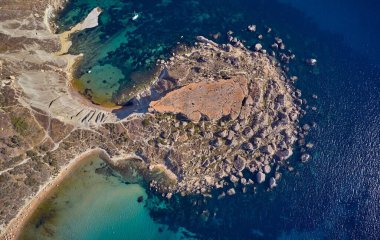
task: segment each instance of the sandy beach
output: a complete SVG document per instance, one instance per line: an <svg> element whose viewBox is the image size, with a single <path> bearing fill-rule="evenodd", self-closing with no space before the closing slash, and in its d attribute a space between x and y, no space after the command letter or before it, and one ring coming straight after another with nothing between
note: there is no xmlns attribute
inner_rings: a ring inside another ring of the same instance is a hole
<svg viewBox="0 0 380 240"><path fill-rule="evenodd" d="M49 180L46 184L42 186L35 196L31 197L31 199L27 200L25 204L19 212L17 216L10 222L4 232L4 236L2 236L4 240L9 240L18 239L23 228L39 205L46 199L57 186L69 176L72 171L79 166L82 162L87 160L90 158L97 156L107 161L107 153L101 149L97 148L95 149L90 149L82 153L74 159L69 162L66 166L62 167L58 175Z"/></svg>

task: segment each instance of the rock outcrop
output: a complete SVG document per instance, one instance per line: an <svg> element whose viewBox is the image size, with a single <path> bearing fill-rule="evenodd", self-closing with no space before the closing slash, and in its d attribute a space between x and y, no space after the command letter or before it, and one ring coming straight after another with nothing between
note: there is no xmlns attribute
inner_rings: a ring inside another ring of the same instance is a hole
<svg viewBox="0 0 380 240"><path fill-rule="evenodd" d="M161 113L180 113L186 116L190 120L198 123L202 116L209 120L214 121L218 120L225 116L229 116L234 121L239 115L243 101L248 92L247 86L248 82L245 76L239 75L227 80L216 80L212 82L205 82L191 83L176 90L170 92L159 100L150 103L151 111L155 111Z"/></svg>

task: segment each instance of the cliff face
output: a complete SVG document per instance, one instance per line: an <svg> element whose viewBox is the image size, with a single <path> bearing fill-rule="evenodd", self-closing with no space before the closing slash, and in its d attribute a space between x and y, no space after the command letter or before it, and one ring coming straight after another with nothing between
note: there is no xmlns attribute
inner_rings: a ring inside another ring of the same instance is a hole
<svg viewBox="0 0 380 240"><path fill-rule="evenodd" d="M0 182L0 223L3 227L17 214L27 199L37 193L40 187L76 156L89 149L98 148L104 149L110 157L107 161L113 168L126 176L134 169L139 171L144 180L150 183L151 188L170 197L172 193L192 193L205 194L215 187L235 186L239 183L247 186L256 183L275 181L277 166L286 165L285 159L291 156L300 108L294 104L293 88L285 74L276 66L277 62L262 52L251 52L241 45L219 45L202 37L194 46L184 48L169 61L160 63L155 77L157 81L133 99L132 106L114 112L91 105L70 89L67 72L75 56L55 54L61 49L60 36L50 32L46 24L46 19L53 19L53 14L66 1L13 1L0 4L1 11L7 13L0 15ZM243 170L251 172L249 176L243 175ZM143 114L131 114L136 110ZM267 174L272 180L266 180Z"/></svg>

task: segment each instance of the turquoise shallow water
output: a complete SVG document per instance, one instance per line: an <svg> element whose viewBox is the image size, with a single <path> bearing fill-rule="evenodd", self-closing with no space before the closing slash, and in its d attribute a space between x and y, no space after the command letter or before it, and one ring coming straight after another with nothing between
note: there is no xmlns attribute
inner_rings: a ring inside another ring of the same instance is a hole
<svg viewBox="0 0 380 240"><path fill-rule="evenodd" d="M90 159L69 176L40 207L35 213L29 224L27 226L21 239L42 239L47 240L56 239L63 240L128 239L165 239L170 240L181 239L183 236L181 229L177 230L176 232L168 230L167 226L154 222L150 215L146 205L147 194L144 188L137 184L126 184L117 177L113 176L107 176L103 161L97 158ZM139 197L143 198L142 202L137 201Z"/></svg>

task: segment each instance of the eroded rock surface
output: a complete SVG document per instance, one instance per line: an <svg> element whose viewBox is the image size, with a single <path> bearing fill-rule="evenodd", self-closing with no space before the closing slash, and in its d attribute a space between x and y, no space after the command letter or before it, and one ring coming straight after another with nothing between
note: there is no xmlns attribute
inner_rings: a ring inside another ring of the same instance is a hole
<svg viewBox="0 0 380 240"><path fill-rule="evenodd" d="M227 80L218 80L206 83L202 82L196 83L191 83L174 91L170 92L159 100L151 102L150 106L152 111L156 111L160 113L181 113L187 117L190 121L198 122L201 118L203 116L212 121L218 120L225 116L229 116L233 121L237 118L240 112L244 99L247 95L248 91L247 86L248 81L245 76L239 75Z"/></svg>

